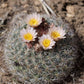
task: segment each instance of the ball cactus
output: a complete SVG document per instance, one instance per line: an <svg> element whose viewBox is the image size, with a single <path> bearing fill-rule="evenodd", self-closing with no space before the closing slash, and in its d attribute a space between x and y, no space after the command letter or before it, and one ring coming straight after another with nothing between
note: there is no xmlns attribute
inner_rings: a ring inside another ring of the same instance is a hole
<svg viewBox="0 0 84 84"><path fill-rule="evenodd" d="M33 47L29 49L26 45L22 40L20 36L20 31L24 28L26 27L25 22L23 20L25 15L18 15L18 17L14 18L13 22L12 23L12 28L7 37L7 38L4 49L4 56L8 67L12 74L18 78L18 80L25 84L44 84L51 83L55 81L60 81L60 78L67 76L67 73L68 75L71 69L72 69L74 64L75 58L77 55L77 47L76 43L77 43L73 29L72 29L67 25L59 18L49 17L45 15L43 15L49 24L53 22L55 25L56 26L62 26L66 31L66 38L61 40L57 42L54 48L50 50L42 50L38 52L36 51L35 50Z"/></svg>

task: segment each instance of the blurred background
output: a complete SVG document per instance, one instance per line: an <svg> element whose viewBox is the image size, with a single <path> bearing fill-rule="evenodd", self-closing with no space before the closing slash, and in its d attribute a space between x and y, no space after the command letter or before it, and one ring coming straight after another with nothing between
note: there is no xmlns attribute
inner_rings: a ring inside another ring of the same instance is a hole
<svg viewBox="0 0 84 84"><path fill-rule="evenodd" d="M33 13L31 12L45 13L45 12L40 2L38 1L40 0L0 0L0 84L17 84L15 83L10 79L12 79L12 75L10 74L9 73L5 65L3 58L3 49L5 48L3 48L6 37L5 37L10 29L9 26L11 22L13 17L19 13ZM64 20L65 20L71 24L75 30L75 31L79 37L79 38L81 42L81 48L83 49L84 47L84 0L45 0L48 5L50 6L57 16L59 16ZM73 75L72 76L72 77L69 82L69 83L65 81L66 84L84 84L84 74L83 69L84 71L83 65L84 67L84 62L82 61L78 61L81 63L78 66L78 71ZM84 55L82 59L82 60L84 59ZM81 52L84 53L83 51Z"/></svg>

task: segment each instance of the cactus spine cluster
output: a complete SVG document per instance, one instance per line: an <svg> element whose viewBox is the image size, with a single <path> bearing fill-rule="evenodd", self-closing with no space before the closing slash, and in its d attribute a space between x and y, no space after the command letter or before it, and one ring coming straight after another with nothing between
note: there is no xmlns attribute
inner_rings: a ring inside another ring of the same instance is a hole
<svg viewBox="0 0 84 84"><path fill-rule="evenodd" d="M61 19L52 17L48 17L44 15L43 15L49 23L53 23L52 22L57 26L63 26L61 27L65 28L67 34L66 35L66 39L63 39L58 42L57 43L55 47L51 50L44 50L37 52L35 51L33 47L30 49L27 48L27 47L20 37L20 30L24 28L26 26L24 21L23 20L24 15L18 15L18 17L13 20L12 24L12 28L7 37L7 38L4 49L5 50L4 55L7 65L12 74L18 78L18 80L25 84L46 84L51 83L55 81L60 81L60 78L66 77L67 75L73 67L76 55L77 55L77 49L75 35L73 31L69 26L64 23L63 22Z"/></svg>

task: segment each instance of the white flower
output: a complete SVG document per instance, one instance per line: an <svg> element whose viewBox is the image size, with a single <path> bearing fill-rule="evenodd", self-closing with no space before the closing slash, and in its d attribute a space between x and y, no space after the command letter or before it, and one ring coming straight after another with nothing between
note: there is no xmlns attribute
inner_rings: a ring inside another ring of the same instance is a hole
<svg viewBox="0 0 84 84"><path fill-rule="evenodd" d="M45 49L51 49L53 45L54 46L55 45L55 41L48 35L44 35L39 38L39 42L40 44L43 48L43 49L47 50Z"/></svg>
<svg viewBox="0 0 84 84"><path fill-rule="evenodd" d="M30 27L26 29L22 29L20 33L21 36L24 42L36 41L35 40L36 36L37 38L37 34L36 30L35 30L31 27Z"/></svg>
<svg viewBox="0 0 84 84"><path fill-rule="evenodd" d="M27 17L26 22L29 26L34 27L36 27L41 24L42 20L42 18L40 14L34 13L33 14L29 14Z"/></svg>
<svg viewBox="0 0 84 84"><path fill-rule="evenodd" d="M65 30L62 29L64 28L59 27L55 27L55 26L51 28L50 27L48 34L50 35L52 39L56 40L60 39L65 38L65 33L66 35Z"/></svg>

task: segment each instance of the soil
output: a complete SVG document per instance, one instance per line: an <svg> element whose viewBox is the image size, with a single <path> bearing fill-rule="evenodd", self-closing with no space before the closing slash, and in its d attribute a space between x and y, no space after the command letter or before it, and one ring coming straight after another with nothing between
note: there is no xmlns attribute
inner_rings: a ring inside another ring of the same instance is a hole
<svg viewBox="0 0 84 84"><path fill-rule="evenodd" d="M84 61L83 63L84 57L84 1L82 0L45 0L47 3L54 11L57 16L61 16L63 20L65 20L70 24L71 24L78 36L80 41L80 49L79 51L81 56L79 60L78 58L77 60L76 66L73 71L74 73L75 74L70 73L72 74L64 80L64 83L62 81L62 84L80 84L84 84ZM5 65L5 61L3 57L4 45L4 44L6 37L7 34L10 29L9 25L10 25L12 18L19 13L23 12L24 13L38 12L39 13L45 13L44 9L43 9L41 4L40 4L39 0L0 0L0 84L16 84L13 79L12 74L11 75L7 69L7 66ZM19 84L18 82L17 84Z"/></svg>

